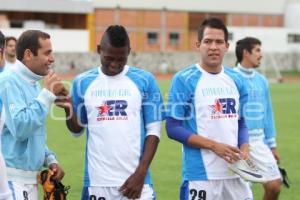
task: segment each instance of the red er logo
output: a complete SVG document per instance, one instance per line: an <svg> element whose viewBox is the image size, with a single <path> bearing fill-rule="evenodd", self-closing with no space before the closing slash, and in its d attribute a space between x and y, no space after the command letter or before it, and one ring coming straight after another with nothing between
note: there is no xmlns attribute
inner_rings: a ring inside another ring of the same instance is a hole
<svg viewBox="0 0 300 200"><path fill-rule="evenodd" d="M213 114L216 113L222 113L223 106L221 102L217 99L215 102L215 104L211 106L213 109Z"/></svg>
<svg viewBox="0 0 300 200"><path fill-rule="evenodd" d="M106 104L105 104L103 105L102 105L98 107L95 107L99 110L99 114L102 116L103 115L108 115L108 113L111 108L112 107Z"/></svg>

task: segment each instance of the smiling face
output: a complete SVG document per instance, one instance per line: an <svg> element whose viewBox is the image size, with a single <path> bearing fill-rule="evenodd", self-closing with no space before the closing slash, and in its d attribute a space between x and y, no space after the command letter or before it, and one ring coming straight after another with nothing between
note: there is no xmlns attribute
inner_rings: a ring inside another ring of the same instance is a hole
<svg viewBox="0 0 300 200"><path fill-rule="evenodd" d="M52 47L50 39L46 39L40 38L39 39L40 48L37 49L37 55L35 55L28 49L26 49L24 55L25 53L24 60L25 62L27 67L33 72L38 75L43 76L47 75L49 72L54 61L53 53L52 51Z"/></svg>
<svg viewBox="0 0 300 200"><path fill-rule="evenodd" d="M127 45L123 47L115 47L111 46L107 41L100 46L98 51L100 55L101 65L101 69L103 73L109 76L114 76L122 72L127 62L128 57L130 52L130 48Z"/></svg>
<svg viewBox="0 0 300 200"><path fill-rule="evenodd" d="M201 61L201 67L205 70L209 72L216 73L220 72L224 55L228 51L229 45L225 40L225 35L223 30L214 28L206 27L204 30L202 40L197 42L196 44L197 48L200 53Z"/></svg>

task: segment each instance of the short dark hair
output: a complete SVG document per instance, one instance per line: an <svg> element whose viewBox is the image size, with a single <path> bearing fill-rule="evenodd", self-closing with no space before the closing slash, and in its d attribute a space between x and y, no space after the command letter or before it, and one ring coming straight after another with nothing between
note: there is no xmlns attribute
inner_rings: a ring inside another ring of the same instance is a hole
<svg viewBox="0 0 300 200"><path fill-rule="evenodd" d="M237 41L236 44L235 52L237 60L237 63L240 63L243 59L243 54L244 50L248 51L250 54L255 45L260 45L262 44L260 40L256 38L252 37L246 37L242 39Z"/></svg>
<svg viewBox="0 0 300 200"><path fill-rule="evenodd" d="M37 30L29 30L24 32L23 32L17 41L16 49L17 55L17 59L19 60L23 60L25 50L28 49L32 52L35 57L37 54L38 49L41 48L39 40L39 38L46 39L50 39L50 35L47 33Z"/></svg>
<svg viewBox="0 0 300 200"><path fill-rule="evenodd" d="M212 17L204 20L198 29L198 41L201 41L203 39L204 31L206 27L212 28L219 29L223 30L224 34L225 43L226 42L228 42L228 31L226 26L222 20L218 18L214 17Z"/></svg>
<svg viewBox="0 0 300 200"><path fill-rule="evenodd" d="M8 36L10 37L5 37L5 47L7 45L9 41L14 40L16 43L17 41L18 40L14 37L12 36Z"/></svg>
<svg viewBox="0 0 300 200"><path fill-rule="evenodd" d="M0 31L0 49L3 49L5 44L5 38L4 34Z"/></svg>
<svg viewBox="0 0 300 200"><path fill-rule="evenodd" d="M121 47L130 46L130 42L129 37L125 28L121 25L112 25L108 27L105 32L100 43L101 47L105 40L107 40L111 46L116 47Z"/></svg>

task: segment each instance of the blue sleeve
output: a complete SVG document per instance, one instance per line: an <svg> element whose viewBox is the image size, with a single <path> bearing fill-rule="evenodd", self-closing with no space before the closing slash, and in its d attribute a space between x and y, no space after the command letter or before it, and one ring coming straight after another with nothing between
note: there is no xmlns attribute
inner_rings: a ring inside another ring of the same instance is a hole
<svg viewBox="0 0 300 200"><path fill-rule="evenodd" d="M276 143L275 139L276 135L274 119L273 115L272 104L270 95L269 88L267 81L265 81L266 83L265 96L266 102L265 109L266 117L265 115L264 127L265 139L267 144L270 148L275 147L276 147Z"/></svg>
<svg viewBox="0 0 300 200"><path fill-rule="evenodd" d="M246 123L243 117L241 117L238 121L238 146L241 147L241 145L242 145L249 142L248 129L246 125Z"/></svg>
<svg viewBox="0 0 300 200"><path fill-rule="evenodd" d="M247 83L245 80L239 73L227 67L225 69L225 73L231 77L234 81L236 85L239 92L240 97L239 98L239 104L240 102L239 111L239 117L245 117L246 112L245 114L244 111L246 103L247 105L248 97Z"/></svg>
<svg viewBox="0 0 300 200"><path fill-rule="evenodd" d="M30 102L25 102L24 97L24 91L16 86L16 84L12 83L6 82L2 88L0 92L0 97L2 101L5 111L5 123L7 127L12 135L14 137L18 140L23 141L32 136L36 132L36 128L44 125L45 124L48 111L48 108L42 103L36 99L34 99Z"/></svg>
<svg viewBox="0 0 300 200"><path fill-rule="evenodd" d="M168 101L167 116L175 119L182 120L186 120L187 116L188 115L192 105L190 101L190 96L188 90L183 78L177 75L173 78L171 85L170 91L169 92Z"/></svg>
<svg viewBox="0 0 300 200"><path fill-rule="evenodd" d="M165 111L162 96L160 90L156 81L153 75L149 74L147 83L146 90L143 95L143 101L142 105L143 113L143 117L145 121L145 124L149 124L156 121L161 121L165 119Z"/></svg>
<svg viewBox="0 0 300 200"><path fill-rule="evenodd" d="M86 109L84 103L84 89L83 91L84 82L80 79L76 79L73 81L71 93L73 106L73 110L82 124L87 124L87 118Z"/></svg>
<svg viewBox="0 0 300 200"><path fill-rule="evenodd" d="M191 135L195 134L193 132L186 129L182 126L183 122L184 121L173 119L175 118L169 117L166 120L166 129L168 137L177 141L184 144L187 144L188 139Z"/></svg>
<svg viewBox="0 0 300 200"><path fill-rule="evenodd" d="M239 99L240 103L239 114L240 118L242 118L246 117L244 112L243 110L245 107L247 103L248 99L248 93L246 80L245 82L243 78L242 77L241 85L239 87L239 91L240 97Z"/></svg>

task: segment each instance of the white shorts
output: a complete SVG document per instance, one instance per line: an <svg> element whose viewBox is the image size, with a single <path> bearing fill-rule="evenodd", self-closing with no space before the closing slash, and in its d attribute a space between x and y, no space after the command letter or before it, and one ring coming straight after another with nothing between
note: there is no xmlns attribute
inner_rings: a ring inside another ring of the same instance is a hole
<svg viewBox="0 0 300 200"><path fill-rule="evenodd" d="M8 186L7 176L5 162L2 155L1 148L1 139L0 142L0 200L7 200L10 196L11 192ZM1 138L1 134L0 136Z"/></svg>
<svg viewBox="0 0 300 200"><path fill-rule="evenodd" d="M119 188L121 187L102 187L92 186L90 187L84 187L83 189L82 196L81 200L129 200L129 199L123 196L122 193L119 192ZM145 184L143 188L141 196L139 199L140 200L152 200L156 199L156 196L152 186L147 184Z"/></svg>
<svg viewBox="0 0 300 200"><path fill-rule="evenodd" d="M251 141L250 139L249 143L250 151L250 158L256 165L259 170L266 179L268 181L276 180L281 178L276 159L274 157L272 152L268 146L261 140L255 140Z"/></svg>
<svg viewBox="0 0 300 200"><path fill-rule="evenodd" d="M9 181L9 187L12 193L12 198L8 200L38 200L38 185L36 184L27 184L15 182Z"/></svg>
<svg viewBox="0 0 300 200"><path fill-rule="evenodd" d="M240 178L236 178L234 179L213 180L197 181L185 181L182 185L180 191L180 200L253 200L253 195L249 184Z"/></svg>

